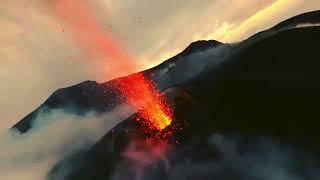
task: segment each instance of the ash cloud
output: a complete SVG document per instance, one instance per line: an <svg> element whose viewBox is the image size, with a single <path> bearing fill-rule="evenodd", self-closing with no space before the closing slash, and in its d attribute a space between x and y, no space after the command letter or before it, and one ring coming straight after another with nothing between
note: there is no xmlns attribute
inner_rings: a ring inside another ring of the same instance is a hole
<svg viewBox="0 0 320 180"><path fill-rule="evenodd" d="M187 56L181 57L174 62L168 63L167 66L153 73L151 77L160 89L165 89L173 86L174 85L180 84L198 75L208 66L214 66L222 62L232 50L232 46L225 44L223 45L217 45L217 47L210 48L206 50L193 53Z"/></svg>
<svg viewBox="0 0 320 180"><path fill-rule="evenodd" d="M41 112L34 122L33 127L28 133L21 134L13 129L7 132L1 134L0 141L0 174L1 180L15 180L19 179L28 180L46 180L47 174L55 163L71 154L81 150L85 150L91 147L96 142L109 130L122 120L129 114L132 113L132 109L126 105L121 105L111 112L102 115L98 115L93 112L89 113L84 116L78 116L73 114L67 113L62 110L55 110L48 113Z"/></svg>
<svg viewBox="0 0 320 180"><path fill-rule="evenodd" d="M166 142L161 141L152 139L147 140L149 141L138 140L134 140L129 143L127 148L122 154L124 161L120 163L114 172L110 179L114 180L125 179L134 179L138 180L149 179L158 179L159 177L163 177L163 173L168 173L170 169L170 165L168 157L165 155L171 150L172 146ZM158 167L161 167L162 170L160 172Z"/></svg>
<svg viewBox="0 0 320 180"><path fill-rule="evenodd" d="M297 28L306 27L316 27L320 26L320 23L301 23L303 24L299 24L295 27Z"/></svg>
<svg viewBox="0 0 320 180"><path fill-rule="evenodd" d="M214 134L209 138L208 145L212 147L219 155L218 159L208 160L187 164L175 165L171 171L172 172L169 176L169 179L200 179L242 179L247 180L251 179L268 180L298 180L307 179L314 180L319 178L319 166L316 166L314 157L310 154L298 151L297 148L290 145L281 143L265 137L259 137L252 141L247 141L246 138L239 136L228 136L220 134Z"/></svg>
<svg viewBox="0 0 320 180"><path fill-rule="evenodd" d="M245 137L241 136L217 134L213 134L208 140L206 145L196 146L190 144L182 148L170 146L167 151L160 152L166 154L160 156L156 153L145 153L144 148L136 149L128 148L127 153L131 150L130 154L145 154L130 165L124 163L115 170L112 179L123 180L133 179L140 180L148 180L167 179L171 180L178 179L186 180L199 179L228 179L251 180L302 180L306 179L313 180L319 179L320 175L319 170L319 162L312 153L301 151L296 147L291 145L276 141L266 137L256 137L249 140ZM205 151L213 154L214 157L198 159L193 155L202 148ZM139 162L146 158L154 161L148 161L149 165L144 167L135 165Z"/></svg>

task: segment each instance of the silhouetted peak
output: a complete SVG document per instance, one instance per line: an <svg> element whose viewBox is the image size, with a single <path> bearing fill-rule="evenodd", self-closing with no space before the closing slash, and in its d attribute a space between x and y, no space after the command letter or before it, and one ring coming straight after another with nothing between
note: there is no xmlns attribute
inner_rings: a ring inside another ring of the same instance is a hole
<svg viewBox="0 0 320 180"><path fill-rule="evenodd" d="M279 29L288 27L292 27L305 24L316 24L320 23L320 10L316 11L314 11L305 13L295 16L280 23L273 27L275 29Z"/></svg>
<svg viewBox="0 0 320 180"><path fill-rule="evenodd" d="M182 55L186 55L199 51L208 50L206 49L212 48L219 45L220 45L224 44L220 42L215 40L198 40L200 41L193 42L180 54Z"/></svg>

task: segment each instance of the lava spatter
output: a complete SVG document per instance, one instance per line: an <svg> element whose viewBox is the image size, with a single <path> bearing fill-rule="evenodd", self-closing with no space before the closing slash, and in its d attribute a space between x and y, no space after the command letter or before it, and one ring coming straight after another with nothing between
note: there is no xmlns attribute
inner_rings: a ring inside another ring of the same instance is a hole
<svg viewBox="0 0 320 180"><path fill-rule="evenodd" d="M161 130L165 128L171 124L172 118L172 111L166 101L166 99L162 93L158 92L154 84L142 74L138 73L130 76L117 83L117 87L130 105L139 110L139 117L136 119L141 120L141 119L149 121L146 123L152 129L157 128L155 129Z"/></svg>
<svg viewBox="0 0 320 180"><path fill-rule="evenodd" d="M110 69L105 73L111 77L117 76L124 73L135 71L135 60L127 54L119 44L120 44L112 34L103 30L103 26L98 22L93 11L91 10L89 1L83 0L51 0L49 4L55 11L54 11L68 27L68 31L82 50L87 53L90 58L102 60L108 59L108 61L103 61ZM154 129L154 127L158 130L162 130L171 124L172 118L171 110L166 102L166 98L159 92L157 90L153 82L148 79L141 73L137 73L124 79L123 81L119 81L116 87L125 98L128 104L139 110L140 119L147 120L149 127ZM76 2L77 6L73 6Z"/></svg>

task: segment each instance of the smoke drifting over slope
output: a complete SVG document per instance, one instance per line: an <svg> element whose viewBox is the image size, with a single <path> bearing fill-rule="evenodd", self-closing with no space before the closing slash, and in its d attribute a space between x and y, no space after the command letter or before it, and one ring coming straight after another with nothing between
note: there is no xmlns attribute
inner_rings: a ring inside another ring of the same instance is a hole
<svg viewBox="0 0 320 180"><path fill-rule="evenodd" d="M106 75L105 64L86 57L79 51L79 47L73 43L62 22L56 19L44 5L53 0L3 0L0 9L0 26L3 27L0 33L0 57L1 61L0 72L0 80L5 88L1 88L0 110L1 120L0 131L4 131L41 103L56 89L72 85L87 79L103 82L113 78ZM129 52L138 60L139 69L135 69L135 71L160 63L163 59L176 53L195 40L201 38L201 34L209 33L225 21L232 23L239 23L261 9L271 4L275 0L269 0L262 2L258 0L248 2L240 1L232 1L232 5L241 9L246 7L245 11L238 11L223 0L207 0L201 3L193 0L172 2L171 0L153 2L144 0L134 4L131 0L120 1L116 0L109 1L91 0L93 4L97 3L93 10L101 15L99 20L103 25L105 32L113 31L121 42L127 47ZM193 22L195 28L184 28ZM211 23L213 17L220 20ZM203 29L204 32L199 34L199 29ZM76 5L78 0L68 0L73 1ZM212 9L218 10L223 9L224 11L213 11ZM202 12L205 6L206 11ZM21 101L25 102L22 106Z"/></svg>
<svg viewBox="0 0 320 180"><path fill-rule="evenodd" d="M78 116L73 114L67 113L62 110L57 110L50 112L41 112L37 117L33 124L33 128L28 133L22 134L12 130L6 133L1 134L0 141L0 174L1 180L15 180L19 179L30 180L45 180L48 172L56 162L71 154L80 150L85 150L89 148L110 129L133 112L131 108L126 105L123 105L118 107L111 112L102 115L98 115L94 113L89 113L84 116Z"/></svg>
<svg viewBox="0 0 320 180"><path fill-rule="evenodd" d="M172 86L182 83L198 75L208 66L214 66L220 63L225 59L228 54L232 52L232 47L226 44L219 44L215 46L207 48L206 50L201 51L192 53L186 56L181 57L177 57L177 60L173 62L168 62L167 66L157 71L152 73L151 78L157 85L161 89L165 89Z"/></svg>
<svg viewBox="0 0 320 180"><path fill-rule="evenodd" d="M191 127L192 132L199 133L201 137L193 136L182 144L168 144L164 142L144 141L134 140L129 142L121 156L121 161L117 162L115 170L111 172L111 178L118 179L150 179L154 180L173 179L250 179L275 180L292 179L296 180L305 179L315 180L319 178L319 161L313 155L303 151L303 149L267 138L260 137L256 138L237 135L214 134L208 137L204 137L198 132L196 127ZM24 135L13 131L3 135L0 141L0 146L4 148L0 152L0 176L10 180L20 177L23 179L42 180L46 178L46 174L55 163L76 152L89 149L102 136L112 127L134 111L124 105L109 113L99 116L94 113L89 113L82 117L59 110L48 112L44 111L39 114L30 131ZM218 63L222 61L225 54L230 47L221 46L193 54L180 60L188 62L183 66L169 63L167 67L158 72L159 80L164 79L163 88L192 77L203 70L207 63ZM222 101L218 101L221 96L217 96L214 101L221 105L213 107L231 109L228 114L235 117L241 116L244 121L247 116L240 113L244 112L250 114L254 105L263 105L264 99L257 99L268 93L249 87L238 94L239 85L231 91L233 83L227 84L220 89L222 93L229 89L229 93L221 94L227 96ZM250 68L252 64L260 67L255 60L247 66L240 66L241 71L249 67L247 72L268 73L270 69L262 71ZM265 117L279 101L271 101L270 107L263 109L262 113ZM242 104L251 97L262 101L254 102L252 107ZM298 38L309 40L311 35L317 34L315 29L307 34ZM254 97L244 94L250 90L260 96ZM174 71L185 70L186 74L182 76L178 73L174 77ZM63 180L63 172L58 171L58 180ZM212 88L209 94L202 92L207 100L209 95L214 93ZM273 47L287 41L283 41L269 44ZM234 126L236 120L226 124L227 127ZM294 90L294 97L305 99L306 95L298 97ZM291 65L297 62L295 58L290 58ZM211 107L213 101L208 100L206 106ZM102 164L107 167L110 158ZM67 170L69 166L62 166L62 171ZM238 71L225 71L226 75ZM205 131L207 127L202 126L200 132ZM214 88L220 88L219 84L213 84ZM200 117L195 117L194 121L201 121ZM266 96L273 100L278 99L271 96ZM204 122L209 122L213 119L207 118ZM272 49L273 53L282 54ZM306 64L308 71L311 64ZM215 122L215 118L212 126L217 127ZM235 79L239 77L240 73L235 75ZM258 86L262 89L266 89L265 86ZM126 144L126 140L118 142ZM213 108L209 111L220 110ZM287 67L287 60L283 66ZM250 78L257 78L257 76L250 76ZM238 110L239 114L232 114ZM299 59L298 68L301 68ZM275 86L276 92L280 89ZM312 88L304 86L307 90ZM197 112L192 110L189 114ZM197 64L197 59L202 62ZM287 39L293 39L290 35ZM307 43L301 43L307 47ZM277 77L274 71L273 76ZM311 101L301 101L305 103ZM282 111L284 107L278 109ZM294 65L293 69L297 72ZM282 39L278 37L274 39ZM205 126L210 126L206 123Z"/></svg>
<svg viewBox="0 0 320 180"><path fill-rule="evenodd" d="M305 27L309 27L320 26L320 23L302 23L304 24L299 24L295 27L298 28Z"/></svg>
<svg viewBox="0 0 320 180"><path fill-rule="evenodd" d="M175 147L168 145L158 144L154 144L152 148L147 145L141 145L137 148L133 149L129 146L125 154L133 154L135 159L133 165L125 162L131 159L132 161L132 156L125 158L124 163L117 167L113 174L111 179L118 180L127 180L131 179L140 180L156 180L167 179L171 180L180 179L186 180L207 179L228 179L251 180L259 179L260 180L301 180L306 179L315 180L320 177L319 170L319 162L312 154L301 152L294 146L275 141L266 137L249 138L238 135L232 135L214 134L207 139L207 145L201 148L206 148L207 153L214 154L213 158L206 158L202 160L196 160L192 156L194 144L196 141L186 144L181 148L174 149ZM159 153L155 153L150 149L156 149L160 150L155 152L164 153L159 157ZM147 166L136 165L140 162ZM145 153L149 151L154 153Z"/></svg>

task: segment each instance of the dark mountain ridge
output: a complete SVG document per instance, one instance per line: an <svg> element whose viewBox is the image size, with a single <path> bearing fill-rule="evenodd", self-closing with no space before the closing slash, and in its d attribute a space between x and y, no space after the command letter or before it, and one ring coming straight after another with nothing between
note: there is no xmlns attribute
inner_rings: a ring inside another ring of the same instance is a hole
<svg viewBox="0 0 320 180"><path fill-rule="evenodd" d="M311 24L309 25L315 24L319 24L320 22L320 12L319 10L317 11L307 12L296 16L285 21L281 22L272 28L273 29L281 29L291 27L296 27L302 24Z"/></svg>
<svg viewBox="0 0 320 180"><path fill-rule="evenodd" d="M111 111L117 104L121 104L117 99L123 99L115 86L115 82L124 80L131 77L129 76L122 77L103 83L98 83L95 81L85 81L70 87L60 89L56 91L42 104L34 111L26 116L12 127L22 133L26 132L32 127L32 123L40 112L48 112L57 109L62 109L67 112L83 115L91 110L100 113ZM185 57L199 51L204 51L211 48L222 45L220 42L212 40L208 41L199 41L191 43L186 49L176 56L168 60L153 68L140 72L151 78L154 83L156 84L160 91L176 84L185 81L175 77L175 73L179 72L184 69L189 65L190 61L186 62L183 61ZM159 72L167 68L171 68L167 73L171 80L175 78L176 82L171 82L167 80L163 83L159 82L161 78ZM169 66L173 63L177 64L174 68Z"/></svg>
<svg viewBox="0 0 320 180"><path fill-rule="evenodd" d="M320 144L318 139L320 135L318 129L320 116L318 112L318 105L320 101L320 74L318 70L320 66L319 57L320 27L304 27L283 29L283 27L296 27L296 23L317 22L319 11L300 15L283 22L273 28L253 36L237 45L231 46L214 41L201 41L191 44L186 50L156 67L146 71L140 72L151 78L167 96L174 112L174 119L171 125L161 132L144 132L143 125L136 121L136 113L125 120L108 132L92 147L88 151L78 152L62 160L55 165L47 177L51 180L70 179L88 180L117 179L132 179L135 175L128 160L124 155L132 143L143 142L142 147L137 147L147 156L154 156L148 154L151 149L148 145L150 138L154 147L161 147L162 139L157 139L156 134L170 131L174 133L164 141L173 150L164 154L165 161L170 163L170 172L164 162L163 157L144 167L144 179L153 179L267 179L251 174L244 174L244 166L237 170L235 162L230 164L223 162L216 167L223 157L223 153L217 144L211 145L213 135L218 133L235 135L238 139L239 144L236 148L237 155L234 160L244 158L251 153L255 146L261 142L258 137L267 137L285 144L289 144L293 151L313 152L315 161L319 160ZM44 104L13 127L22 132L27 132L31 127L32 121L39 111L62 108L81 115L88 111L94 110L102 113L109 111L116 106L115 101L119 94L113 85L115 80L101 84L91 81L84 82L74 86L56 91ZM302 163L303 157L299 152L290 163L300 179L310 179L308 166ZM196 71L187 77L183 71L188 68ZM199 169L194 165L208 163ZM176 168L189 167L181 172ZM257 152L261 157L260 151L264 151L265 145ZM199 66L195 66L198 61L205 62ZM226 151L233 151L232 147ZM207 171L205 167L210 167Z"/></svg>
<svg viewBox="0 0 320 180"><path fill-rule="evenodd" d="M320 23L320 11L318 10L319 11L314 11L301 14L291 18L279 23L273 27L267 30L259 32L250 37L242 42L241 43L237 48L240 49L249 45L256 43L256 42L272 36L278 33L279 32L294 28L299 28L300 25L305 25L309 26L316 25Z"/></svg>
<svg viewBox="0 0 320 180"><path fill-rule="evenodd" d="M196 162L206 159L214 159L219 157L216 152L206 152L210 148L207 143L213 133L236 133L249 138L245 142L245 146L256 143L253 139L258 136L269 136L288 143L298 145L296 149L318 151L320 146L318 140L319 134L318 127L320 118L317 108L320 101L320 75L317 70L320 65L318 58L317 45L320 40L319 26L297 29L290 29L260 41L236 53L218 67L199 75L195 84L195 79L180 86L181 91L174 91L172 100L174 105L175 119L172 125L168 127L168 131L178 124L183 124L183 119L188 125L184 127L183 132L175 132L167 143L175 147L177 152L182 153L173 157L168 156L169 160L174 162L178 158L189 158ZM131 139L144 139L153 135L141 133L143 129L132 116L107 133L102 139L87 152L79 156L84 163L67 175L68 179L111 179L113 173L121 162L126 160L121 157ZM152 179L170 179L171 175L160 166L156 171L161 174ZM51 174L59 173L59 163ZM193 148L186 151L185 147L189 145ZM188 94L191 99L180 94ZM226 177L226 175L219 175L218 177ZM237 179L242 176L234 175ZM228 170L231 174L236 172ZM304 167L298 170L304 171Z"/></svg>

